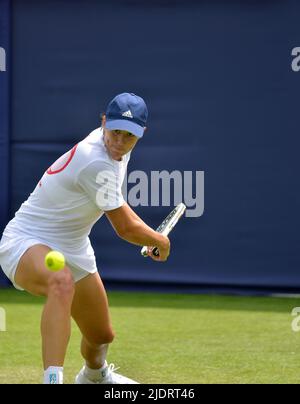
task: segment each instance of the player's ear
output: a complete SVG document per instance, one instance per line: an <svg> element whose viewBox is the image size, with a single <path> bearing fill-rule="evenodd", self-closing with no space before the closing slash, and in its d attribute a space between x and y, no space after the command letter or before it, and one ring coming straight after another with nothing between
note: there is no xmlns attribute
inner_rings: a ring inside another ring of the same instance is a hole
<svg viewBox="0 0 300 404"><path fill-rule="evenodd" d="M102 128L104 128L106 123L106 115L103 113L102 112L101 123Z"/></svg>

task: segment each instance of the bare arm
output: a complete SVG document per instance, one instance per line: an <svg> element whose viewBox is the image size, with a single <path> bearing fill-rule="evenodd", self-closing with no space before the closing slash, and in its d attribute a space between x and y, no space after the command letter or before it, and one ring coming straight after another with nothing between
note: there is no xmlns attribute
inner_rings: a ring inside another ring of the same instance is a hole
<svg viewBox="0 0 300 404"><path fill-rule="evenodd" d="M155 231L142 221L142 219L131 209L126 202L122 207L111 211L105 212L107 217L111 223L119 237L133 244L141 246L149 246L158 247L160 253L160 257L154 257L150 251L149 255L156 261L166 261L170 252L170 242L168 238Z"/></svg>

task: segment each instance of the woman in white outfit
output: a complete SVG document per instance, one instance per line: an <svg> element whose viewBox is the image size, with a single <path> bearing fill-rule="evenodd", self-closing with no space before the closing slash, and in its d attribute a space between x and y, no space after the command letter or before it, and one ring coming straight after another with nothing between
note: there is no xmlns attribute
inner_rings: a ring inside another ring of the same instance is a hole
<svg viewBox="0 0 300 404"><path fill-rule="evenodd" d="M45 384L63 384L63 368L67 346L70 337L71 317L75 320L82 334L81 353L86 363L76 378L77 384L124 383L136 383L131 380L114 372L114 368L106 362L108 347L114 338L109 312L107 296L100 277L97 271L95 256L89 238L92 227L105 213L119 237L131 243L141 246L146 245L159 247L159 257L154 256L150 247L147 254L155 261L166 261L170 252L170 244L169 239L150 228L139 218L123 199L121 189L131 152L145 132L148 112L144 100L134 94L124 93L115 97L109 104L105 115L102 119L102 127L95 130L81 142L55 162L45 173L34 191L16 214L14 219L6 226L0 245L0 264L4 272L17 288L38 296L46 296L46 302L41 319L42 349ZM58 250L66 256L66 264L65 269L55 274L47 270L44 263L45 257L50 250Z"/></svg>

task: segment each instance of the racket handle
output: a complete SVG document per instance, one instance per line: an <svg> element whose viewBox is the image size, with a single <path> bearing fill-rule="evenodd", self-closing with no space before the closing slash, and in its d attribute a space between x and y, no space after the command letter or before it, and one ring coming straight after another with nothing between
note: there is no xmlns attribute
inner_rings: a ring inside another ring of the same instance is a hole
<svg viewBox="0 0 300 404"><path fill-rule="evenodd" d="M141 255L146 258L147 256L148 258L148 247L144 246L141 251Z"/></svg>

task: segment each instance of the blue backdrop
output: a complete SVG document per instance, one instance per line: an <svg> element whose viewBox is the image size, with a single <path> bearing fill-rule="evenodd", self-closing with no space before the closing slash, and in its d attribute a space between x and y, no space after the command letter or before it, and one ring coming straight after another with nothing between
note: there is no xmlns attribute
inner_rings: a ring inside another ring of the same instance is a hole
<svg viewBox="0 0 300 404"><path fill-rule="evenodd" d="M57 1L17 0L13 2L13 36L11 166L10 178L1 170L1 181L11 180L10 218L32 190L44 171L55 159L99 125L99 114L114 95L124 91L136 92L145 98L150 109L149 130L133 155L130 170L205 171L205 214L197 218L186 218L172 235L173 253L167 264L159 265L139 257L139 249L118 239L105 218L96 226L92 235L100 272L107 281L142 282L199 285L292 288L300 289L300 262L298 230L300 225L299 146L298 129L300 74L292 71L292 49L300 45L299 4L296 0L276 1L177 1L173 0L87 1ZM136 210L148 224L156 226L168 212L169 208L143 207ZM1 153L7 158L6 131L1 130ZM6 114L1 99L1 125ZM2 213L5 208L6 194L1 195ZM1 12L1 22L6 16Z"/></svg>
<svg viewBox="0 0 300 404"><path fill-rule="evenodd" d="M0 231L4 227L7 221L9 206L9 182L10 178L9 165L10 152L9 139L9 109L10 103L9 98L10 80L9 82L10 74L10 28L10 8L9 1L5 0L0 0L0 47L4 49L6 58L5 63L6 71L1 71L0 74ZM7 280L0 276L0 285L7 284Z"/></svg>

